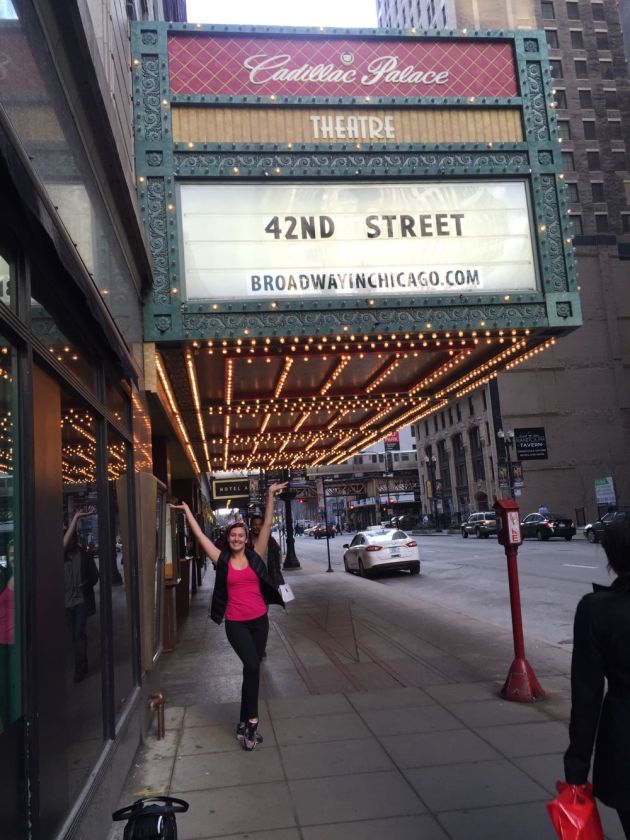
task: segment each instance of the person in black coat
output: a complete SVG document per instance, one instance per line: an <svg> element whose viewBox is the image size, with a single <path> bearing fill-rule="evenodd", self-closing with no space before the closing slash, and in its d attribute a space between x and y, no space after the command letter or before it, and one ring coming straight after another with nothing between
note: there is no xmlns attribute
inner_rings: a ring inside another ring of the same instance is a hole
<svg viewBox="0 0 630 840"><path fill-rule="evenodd" d="M570 745L564 757L565 778L568 783L578 785L586 784L594 747L593 786L595 796L608 806L617 810L626 838L630 838L630 520L615 524L605 531L602 541L609 567L617 576L610 587L594 586L594 592L583 597L576 609L571 676L571 694ZM605 679L608 688L604 696Z"/></svg>
<svg viewBox="0 0 630 840"><path fill-rule="evenodd" d="M249 529L244 521L233 522L226 529L225 548L218 548L205 534L185 502L179 505L171 504L170 508L183 510L190 530L216 569L216 578L210 606L210 617L219 625L225 617L226 634L229 642L243 664L240 718L235 734L247 751L253 750L263 740L258 731L258 704L260 665L266 646L269 627L266 605L273 604L284 606L282 596L270 577L262 558L266 554L271 531L275 493L285 488L287 483L276 483L269 486L264 517L259 533L249 545Z"/></svg>

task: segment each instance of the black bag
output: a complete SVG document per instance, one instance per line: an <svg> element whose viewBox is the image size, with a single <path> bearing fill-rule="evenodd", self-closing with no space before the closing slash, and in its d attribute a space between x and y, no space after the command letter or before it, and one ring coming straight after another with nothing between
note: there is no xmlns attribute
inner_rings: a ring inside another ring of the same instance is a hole
<svg viewBox="0 0 630 840"><path fill-rule="evenodd" d="M188 811L189 805L186 801L166 796L156 796L137 800L136 802L117 811L112 814L112 821L128 820L124 830L123 840L177 840L176 813L182 813Z"/></svg>

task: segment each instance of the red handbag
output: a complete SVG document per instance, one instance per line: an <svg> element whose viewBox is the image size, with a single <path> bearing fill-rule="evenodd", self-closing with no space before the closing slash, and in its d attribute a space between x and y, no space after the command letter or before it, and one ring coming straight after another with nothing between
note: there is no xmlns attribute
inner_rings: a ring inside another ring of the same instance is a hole
<svg viewBox="0 0 630 840"><path fill-rule="evenodd" d="M546 806L558 838L562 840L604 840L604 835L596 803L590 782L584 785L573 785L563 781L556 781L556 787L559 795Z"/></svg>

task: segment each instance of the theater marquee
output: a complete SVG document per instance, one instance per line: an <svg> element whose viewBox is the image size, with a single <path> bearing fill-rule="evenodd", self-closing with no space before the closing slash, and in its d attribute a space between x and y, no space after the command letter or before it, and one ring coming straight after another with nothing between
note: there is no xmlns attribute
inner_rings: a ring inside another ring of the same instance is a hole
<svg viewBox="0 0 630 840"><path fill-rule="evenodd" d="M324 295L333 298L360 298L533 291L538 287L527 186L523 180L475 182L365 183L182 185L180 191L186 297L190 300L235 298L256 299L304 298Z"/></svg>

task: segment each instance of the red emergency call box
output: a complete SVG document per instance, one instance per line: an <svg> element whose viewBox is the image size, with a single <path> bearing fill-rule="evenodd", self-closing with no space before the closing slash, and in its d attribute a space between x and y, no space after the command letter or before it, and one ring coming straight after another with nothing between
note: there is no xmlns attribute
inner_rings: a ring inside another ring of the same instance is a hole
<svg viewBox="0 0 630 840"><path fill-rule="evenodd" d="M493 506L496 514L497 526L497 538L499 543L505 547L517 546L523 543L519 505L513 499L497 499Z"/></svg>

